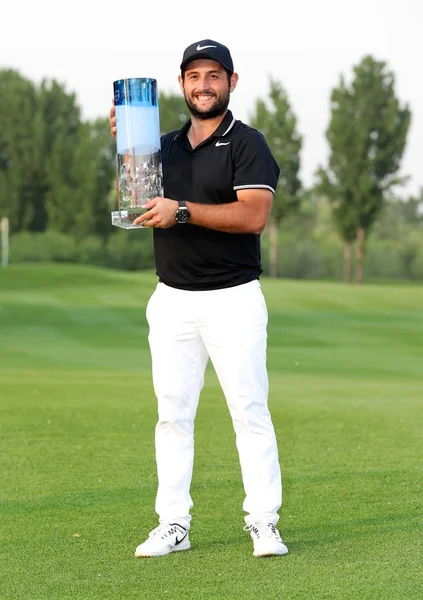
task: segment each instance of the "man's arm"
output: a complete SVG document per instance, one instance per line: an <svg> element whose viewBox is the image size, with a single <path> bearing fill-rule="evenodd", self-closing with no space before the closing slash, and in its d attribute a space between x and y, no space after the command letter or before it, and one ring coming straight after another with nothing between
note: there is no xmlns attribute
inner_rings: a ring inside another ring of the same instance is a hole
<svg viewBox="0 0 423 600"><path fill-rule="evenodd" d="M232 233L261 233L265 227L271 210L273 195L270 190L262 189L245 189L237 192L237 202L218 205L212 205L187 202L187 206L190 213L190 217L189 222L211 229Z"/></svg>
<svg viewBox="0 0 423 600"><path fill-rule="evenodd" d="M271 210L273 195L271 191L266 189L246 189L237 191L237 201L218 205L196 203L187 201L187 207L190 213L189 222L207 228L230 233L261 233L265 227ZM178 202L165 198L157 197L145 204L146 212L135 220L135 224L143 223L145 227L168 228L176 224L175 213L178 208Z"/></svg>

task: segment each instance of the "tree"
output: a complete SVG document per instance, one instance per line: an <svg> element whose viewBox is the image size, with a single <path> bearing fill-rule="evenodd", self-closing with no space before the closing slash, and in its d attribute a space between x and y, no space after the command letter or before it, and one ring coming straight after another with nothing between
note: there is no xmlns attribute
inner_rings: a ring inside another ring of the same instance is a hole
<svg viewBox="0 0 423 600"><path fill-rule="evenodd" d="M255 113L250 119L251 126L259 130L265 137L276 161L280 168L280 174L276 191L273 201L271 216L269 221L270 253L270 276L277 277L277 260L278 232L281 221L288 215L298 209L300 202L299 192L301 187L301 182L299 178L300 162L300 152L302 144L302 137L297 131L297 120L291 108L287 94L280 83L270 79L269 107L264 100L258 99L255 106Z"/></svg>
<svg viewBox="0 0 423 600"><path fill-rule="evenodd" d="M43 168L38 177L39 185L42 190L42 201L44 205L45 221L43 227L71 234L77 239L81 239L91 234L98 234L105 239L111 232L110 212L112 208L109 204L110 192L116 173L116 147L110 132L107 118L85 122L81 122L80 111L74 93L68 93L59 82L43 80L39 92L39 117L44 126L42 132Z"/></svg>
<svg viewBox="0 0 423 600"><path fill-rule="evenodd" d="M42 141L43 161L44 167L40 177L40 184L43 189L44 210L46 214L46 222L44 226L65 233L71 232L80 207L78 200L77 190L79 183L74 166L77 148L80 140L81 118L74 93L68 93L62 85L54 80L43 80L39 90L39 103L40 119L44 125Z"/></svg>
<svg viewBox="0 0 423 600"><path fill-rule="evenodd" d="M40 149L37 143L36 128L37 93L34 84L13 70L0 70L0 88L1 92L0 113L0 216L7 216L10 220L12 233L29 227L34 214L34 192L33 183L37 178L40 161Z"/></svg>
<svg viewBox="0 0 423 600"><path fill-rule="evenodd" d="M343 279L345 283L351 282L352 262L352 245L357 237L358 225L357 216L353 200L353 196L350 189L346 188L342 192L333 185L329 178L328 173L321 168L318 173L320 179L318 187L319 191L328 199L331 204L331 208L332 218L338 233L344 244L343 267Z"/></svg>
<svg viewBox="0 0 423 600"><path fill-rule="evenodd" d="M333 216L340 234L348 249L353 237L356 241L356 281L361 284L363 277L363 266L365 250L365 241L371 228L380 215L389 190L394 186L402 182L397 176L405 146L411 115L407 105L401 107L395 92L395 77L386 64L367 55L353 70L355 76L349 87L342 76L339 86L333 90L331 97L331 117L327 133L330 149L329 163L327 169L319 171L322 188L333 205Z"/></svg>
<svg viewBox="0 0 423 600"><path fill-rule="evenodd" d="M90 234L96 234L105 239L112 233L110 213L114 208L110 203L110 193L116 177L116 143L110 134L108 118L103 118L84 123L80 126L74 155L72 176L76 184L73 201L74 214L70 221L68 230L77 238L82 238ZM114 201L116 198L116 193L114 193Z"/></svg>
<svg viewBox="0 0 423 600"><path fill-rule="evenodd" d="M408 198L405 202L400 202L400 206L402 209L401 213L406 222L412 225L417 225L421 226L423 223L423 186L419 191L419 195L416 197L412 196Z"/></svg>
<svg viewBox="0 0 423 600"><path fill-rule="evenodd" d="M160 128L162 134L167 133L180 128L190 117L184 98L181 94L164 93L160 91L159 98L159 106Z"/></svg>

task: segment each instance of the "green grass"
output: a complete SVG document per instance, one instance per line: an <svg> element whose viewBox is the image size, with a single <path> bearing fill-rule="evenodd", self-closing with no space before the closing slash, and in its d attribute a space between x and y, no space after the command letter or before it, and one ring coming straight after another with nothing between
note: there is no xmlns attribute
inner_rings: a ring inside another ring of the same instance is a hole
<svg viewBox="0 0 423 600"><path fill-rule="evenodd" d="M277 434L284 479L284 501L279 526L291 552L287 557L254 560L249 536L243 532L242 487L231 422L214 373L209 369L196 423L196 459L192 491L193 499L192 550L158 559L135 560L133 550L155 524L154 499L156 488L153 434L157 411L152 390L144 306L157 280L153 274L130 274L92 268L24 265L0 270L0 393L1 513L0 600L136 600L264 600L289 599L378 600L423 598L422 538L423 336L423 286L344 286L338 283L262 281L270 312L269 339L270 405Z"/></svg>

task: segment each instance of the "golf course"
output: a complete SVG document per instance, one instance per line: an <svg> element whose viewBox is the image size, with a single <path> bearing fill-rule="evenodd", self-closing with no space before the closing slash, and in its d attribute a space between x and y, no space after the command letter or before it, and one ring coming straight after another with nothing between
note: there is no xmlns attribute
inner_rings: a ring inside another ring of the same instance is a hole
<svg viewBox="0 0 423 600"><path fill-rule="evenodd" d="M268 360L270 383L269 403L277 436L283 476L284 500L278 527L290 551L286 557L253 558L251 536L243 530L243 491L232 423L213 368L209 365L196 420L191 549L160 558L134 559L134 550L158 523L154 508L156 485L154 430L157 414L151 379L145 306L158 280L153 272L131 272L64 264L14 264L0 270L0 487L1 513L0 600L421 600L423 594L423 285L402 283L350 285L335 282L262 279L262 286L269 309Z"/></svg>

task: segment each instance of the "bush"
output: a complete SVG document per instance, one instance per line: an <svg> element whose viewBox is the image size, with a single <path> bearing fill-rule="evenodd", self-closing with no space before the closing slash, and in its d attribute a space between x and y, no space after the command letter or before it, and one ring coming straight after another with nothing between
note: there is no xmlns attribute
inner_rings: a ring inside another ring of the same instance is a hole
<svg viewBox="0 0 423 600"><path fill-rule="evenodd" d="M154 267L153 242L151 230L142 231L138 230L127 231L121 230L117 230L109 239L107 245L107 265L114 268L129 270L148 269Z"/></svg>
<svg viewBox="0 0 423 600"><path fill-rule="evenodd" d="M278 273L281 277L301 279L317 279L322 277L330 279L341 279L342 275L343 247L342 243L336 238L324 240L316 240L312 238L304 238L299 231L291 232L284 232L279 235L278 254ZM262 265L264 274L269 275L269 236L266 232L262 237Z"/></svg>
<svg viewBox="0 0 423 600"><path fill-rule="evenodd" d="M49 231L43 233L23 232L11 235L10 246L10 262L69 262L105 266L125 270L138 270L154 268L154 259L152 230L127 230L115 228L106 243L99 237L92 235L78 241L72 235ZM336 235L317 238L305 237L297 230L286 230L282 228L279 236L278 255L278 273L280 277L300 279L342 279L343 261L343 243ZM393 240L371 238L366 245L364 268L364 276L374 279L412 279L423 280L423 244L420 233L410 235L400 244ZM262 237L262 265L264 274L269 275L269 237L266 231ZM354 244L352 260L352 272L354 272L354 256L356 248Z"/></svg>
<svg viewBox="0 0 423 600"><path fill-rule="evenodd" d="M415 279L423 281L423 246L421 246L416 253L410 267L411 276Z"/></svg>
<svg viewBox="0 0 423 600"><path fill-rule="evenodd" d="M327 279L333 279L341 281L343 277L344 243L336 237L325 239L318 242L319 251L321 255L322 267L322 276Z"/></svg>
<svg viewBox="0 0 423 600"><path fill-rule="evenodd" d="M154 265L152 230L140 231L125 231L118 229L109 238L107 242L103 242L100 237L90 236L78 241L73 236L52 231L42 233L24 232L13 235L10 242L10 263L27 262L63 262L87 264L106 266L126 270L151 269Z"/></svg>
<svg viewBox="0 0 423 600"><path fill-rule="evenodd" d="M399 249L403 273L406 278L414 279L422 279L423 275L418 266L420 260L419 256L423 253L422 232L417 230L409 233L409 234L405 240L401 245Z"/></svg>
<svg viewBox="0 0 423 600"><path fill-rule="evenodd" d="M76 247L75 258L78 263L98 265L99 266L103 266L107 264L107 254L106 245L100 238L93 236L89 236L81 241Z"/></svg>
<svg viewBox="0 0 423 600"><path fill-rule="evenodd" d="M298 279L317 279L322 277L324 269L321 252L316 242L312 240L298 240L293 239L282 241L278 249L279 269L279 276Z"/></svg>
<svg viewBox="0 0 423 600"><path fill-rule="evenodd" d="M389 279L394 278L403 278L407 275L404 272L399 249L397 244L387 240L370 240L366 246L364 268L364 273L365 277Z"/></svg>
<svg viewBox="0 0 423 600"><path fill-rule="evenodd" d="M36 233L24 232L13 235L10 242L10 262L75 262L76 250L77 245L75 239L71 236L53 231L49 231L42 233Z"/></svg>

